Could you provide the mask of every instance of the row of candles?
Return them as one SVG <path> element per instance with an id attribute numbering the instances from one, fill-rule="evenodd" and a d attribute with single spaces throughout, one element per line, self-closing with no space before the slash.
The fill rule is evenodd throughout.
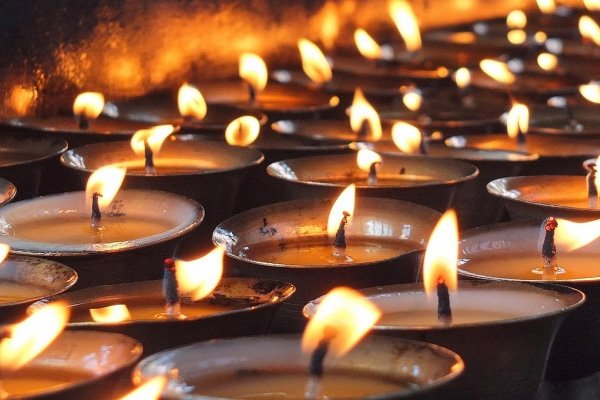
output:
<path id="1" fill-rule="evenodd" d="M 457 187 L 445 194 L 441 188 L 476 179 L 478 169 L 463 162 L 422 157 L 426 154 L 451 156 L 452 149 L 440 150 L 435 141 L 437 135 L 405 122 L 397 122 L 387 131 L 374 107 L 365 98 L 368 89 L 355 91 L 349 119 L 334 125 L 329 141 L 358 140 L 355 173 L 354 156 L 330 155 L 272 163 L 267 169 L 270 175 L 290 182 L 287 190 L 294 194 L 294 185 L 310 185 L 321 198 L 353 182 L 332 206 L 328 218 L 322 213 L 329 200 L 296 200 L 254 208 L 224 220 L 220 214 L 207 228 L 218 248 L 193 263 L 170 259 L 179 238 L 205 225 L 203 208 L 196 201 L 166 193 L 130 189 L 118 194 L 120 183 L 133 177 L 190 176 L 222 172 L 226 167 L 210 165 L 208 152 L 220 152 L 226 157 L 243 156 L 206 141 L 187 141 L 172 136 L 178 129 L 169 124 L 138 130 L 130 139 L 131 155 L 122 155 L 118 143 L 100 146 L 111 154 L 94 155 L 101 161 L 89 178 L 87 190 L 17 202 L 2 208 L 2 232 L 14 253 L 56 258 L 77 270 L 81 290 L 64 294 L 70 305 L 36 303 L 28 320 L 3 328 L 0 358 L 4 389 L 11 395 L 10 378 L 45 346 L 32 344 L 35 332 L 49 343 L 71 317 L 72 326 L 134 332 L 149 353 L 175 345 L 177 329 L 199 329 L 193 323 L 200 320 L 209 331 L 210 317 L 237 312 L 222 335 L 235 335 L 234 321 L 246 310 L 257 318 L 269 318 L 255 312 L 258 295 L 267 293 L 264 303 L 283 304 L 274 321 L 289 326 L 301 320 L 301 307 L 310 319 L 302 343 L 310 358 L 303 367 L 279 363 L 280 375 L 267 368 L 253 372 L 253 365 L 236 365 L 217 370 L 196 385 L 186 380 L 186 357 L 197 356 L 214 366 L 228 350 L 225 341 L 212 361 L 208 345 L 200 344 L 166 353 L 182 367 L 164 366 L 159 355 L 144 360 L 135 371 L 135 380 L 148 382 L 138 389 L 177 396 L 190 390 L 218 397 L 272 392 L 278 383 L 287 389 L 295 375 L 304 383 L 295 397 L 365 396 L 384 391 L 421 393 L 415 387 L 453 379 L 467 369 L 442 396 L 477 397 L 501 393 L 510 398 L 534 397 L 543 376 L 550 344 L 567 312 L 574 315 L 560 331 L 547 372 L 554 378 L 574 377 L 596 371 L 589 361 L 564 358 L 578 346 L 593 359 L 596 355 L 580 338 L 584 330 L 592 336 L 599 317 L 593 313 L 593 257 L 570 252 L 594 242 L 600 232 L 597 221 L 583 223 L 547 217 L 543 224 L 512 224 L 469 231 L 463 236 L 459 261 L 458 221 L 452 211 L 441 215 L 432 209 L 403 201 L 408 198 L 442 211 L 448 209 Z M 459 355 L 429 346 L 421 351 L 436 353 L 436 358 L 416 368 L 435 373 L 398 374 L 390 388 L 390 371 L 361 370 L 338 359 L 331 383 L 322 361 L 348 353 L 370 329 L 405 331 L 404 337 L 423 337 L 456 351 Z M 529 110 L 519 102 L 508 113 L 507 130 L 515 138 L 508 145 L 495 134 L 447 138 L 447 144 L 495 149 L 500 144 L 517 161 L 526 153 L 536 153 L 536 138 L 527 134 Z M 270 115 L 287 107 L 273 106 L 263 95 L 268 75 L 264 61 L 254 54 L 241 56 L 240 73 L 249 90 L 241 108 L 262 109 Z M 299 43 L 305 73 L 324 90 L 335 90 L 334 73 L 316 44 L 302 39 Z M 184 128 L 204 119 L 211 111 L 199 89 L 186 84 L 179 91 L 180 122 Z M 73 107 L 77 126 L 70 130 L 93 133 L 104 106 L 101 93 L 87 93 L 77 98 Z M 227 143 L 246 147 L 260 139 L 261 115 L 240 115 L 224 129 Z M 551 280 L 582 288 L 590 297 L 583 311 L 583 293 L 563 286 L 457 282 L 457 263 L 465 275 L 481 279 Z M 409 50 L 419 49 L 414 23 L 403 18 L 413 13 L 406 2 L 392 2 L 393 16 Z M 485 355 L 471 342 L 488 330 L 499 337 L 486 339 L 490 346 L 521 345 L 505 366 L 492 351 Z M 481 70 L 510 89 L 518 78 L 508 62 L 482 60 Z M 380 46 L 362 29 L 355 36 L 372 47 L 359 49 L 366 58 L 379 60 L 368 68 L 388 67 L 390 47 Z M 420 111 L 427 99 L 414 87 L 398 91 L 417 122 L 430 119 Z M 340 284 L 360 287 L 414 281 L 422 275 L 425 289 L 408 284 L 358 293 L 335 288 L 327 297 L 310 302 Z M 585 209 L 595 209 L 595 163 L 586 162 L 588 176 L 577 178 L 585 187 Z M 269 336 L 252 341 L 236 339 L 229 342 L 236 352 L 281 345 Z M 62 162 L 76 169 L 89 169 L 85 150 L 89 145 L 63 154 Z M 470 72 L 461 68 L 454 73 L 461 103 L 476 95 L 467 88 Z M 229 264 L 250 271 L 256 278 L 222 278 L 224 253 Z M 102 263 L 120 264 L 119 253 L 146 258 L 141 262 L 126 261 L 116 274 L 100 272 Z M 183 160 L 163 150 L 181 140 L 180 149 L 199 146 L 193 158 Z M 598 104 L 600 87 L 594 82 L 578 86 L 580 95 Z M 525 321 L 540 329 L 535 347 L 523 330 L 515 337 L 514 329 Z M 530 361 L 516 375 L 528 375 L 514 388 L 515 365 L 530 348 Z M 373 362 L 380 363 L 389 347 L 382 340 L 370 338 L 365 342 L 379 350 Z M 510 188 L 499 194 L 517 202 L 526 189 Z M 10 290 L 25 296 L 26 304 L 45 295 L 28 296 L 26 284 Z M 368 196 L 382 195 L 399 201 L 358 197 L 356 211 L 352 204 L 355 191 Z M 586 140 L 576 158 L 598 150 Z M 226 199 L 216 198 L 216 208 L 205 205 L 208 219 Z M 416 253 L 427 242 L 422 271 Z M 278 126 L 302 126 L 303 120 L 283 121 Z M 280 278 L 295 285 L 270 283 L 264 288 L 266 280 Z M 145 321 L 145 335 L 134 329 L 136 321 Z M 589 19 L 583 19 L 586 35 L 595 29 Z M 142 293 L 143 307 L 133 295 L 128 306 L 127 294 Z M 246 154 L 245 164 L 257 164 L 261 159 Z M 434 67 L 439 79 L 450 73 L 444 68 Z M 332 121 L 313 120 L 316 131 Z M 68 284 L 51 294 L 68 289 L 76 280 L 71 273 Z M 493 368 L 494 378 L 475 386 Z M 326 108 L 335 106 L 339 100 L 327 96 Z M 147 250 L 164 242 L 170 244 L 159 251 Z M 309 53 L 322 62 L 315 64 L 305 56 Z M 355 392 L 361 387 L 371 387 L 375 392 Z M 571 99 L 563 99 L 569 114 Z M 31 118 L 30 125 L 38 128 L 39 121 Z M 56 332 L 52 337 L 46 328 L 52 326 Z M 48 129 L 54 121 L 50 119 L 43 122 Z M 163 280 L 138 282 L 159 276 Z M 155 349 L 150 338 L 162 343 Z M 309 129 L 294 136 L 311 135 Z M 241 378 L 239 370 L 252 371 Z M 47 320 L 56 312 L 56 323 Z M 96 294 L 105 292 L 109 302 Z M 242 293 L 230 293 L 239 285 Z M 111 285 L 93 288 L 99 282 Z"/>

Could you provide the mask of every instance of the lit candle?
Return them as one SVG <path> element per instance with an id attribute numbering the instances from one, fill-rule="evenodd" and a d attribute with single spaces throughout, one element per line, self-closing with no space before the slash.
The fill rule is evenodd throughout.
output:
<path id="1" fill-rule="evenodd" d="M 251 53 L 244 53 L 240 56 L 239 63 L 239 76 L 246 82 L 248 89 L 249 101 L 254 104 L 257 100 L 257 95 L 266 87 L 268 79 L 268 73 L 266 65 L 263 59 L 258 55 Z"/>
<path id="2" fill-rule="evenodd" d="M 260 133 L 260 123 L 254 116 L 242 116 L 232 121 L 227 127 L 225 131 L 225 139 L 228 144 L 234 146 L 246 147 L 252 144 L 258 137 Z"/>
<path id="3" fill-rule="evenodd" d="M 101 220 L 102 216 L 101 208 L 106 210 L 112 203 L 114 198 L 117 194 L 122 183 L 125 177 L 126 171 L 125 169 L 112 166 L 109 165 L 98 169 L 89 177 L 86 189 L 86 201 L 91 209 L 91 226 L 95 234 L 104 230 Z"/>
<path id="4" fill-rule="evenodd" d="M 186 119 L 194 118 L 196 120 L 203 120 L 207 114 L 207 104 L 202 94 L 195 86 L 185 83 L 179 88 L 177 100 L 179 113 Z"/>
<path id="5" fill-rule="evenodd" d="M 154 161 L 154 156 L 159 153 L 163 143 L 167 137 L 171 135 L 175 131 L 175 127 L 171 125 L 163 125 L 137 131 L 132 137 L 130 142 L 132 150 L 138 155 L 143 155 L 145 159 L 145 170 L 146 174 L 156 174 L 156 171 Z"/>
<path id="6" fill-rule="evenodd" d="M 96 92 L 86 92 L 78 95 L 73 104 L 73 114 L 79 118 L 79 129 L 89 129 L 89 119 L 96 119 L 101 114 L 104 107 L 104 98 L 103 94 Z"/>
<path id="7" fill-rule="evenodd" d="M 363 91 L 360 88 L 356 89 L 350 110 L 350 124 L 352 131 L 356 133 L 358 138 L 362 140 L 369 140 L 376 141 L 380 139 L 382 135 L 382 129 L 380 120 L 377 112 L 364 96 Z"/>

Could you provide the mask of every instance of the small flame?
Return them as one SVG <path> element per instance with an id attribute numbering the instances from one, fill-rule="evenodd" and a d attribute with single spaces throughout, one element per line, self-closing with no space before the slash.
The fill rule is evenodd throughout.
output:
<path id="1" fill-rule="evenodd" d="M 332 70 L 325 56 L 318 46 L 309 40 L 302 38 L 297 43 L 301 55 L 302 63 L 302 67 L 305 73 L 313 82 L 321 84 L 327 82 L 332 79 Z"/>
<path id="2" fill-rule="evenodd" d="M 495 80 L 501 83 L 506 84 L 511 84 L 515 82 L 516 78 L 509 68 L 507 64 L 502 62 L 490 59 L 485 59 L 480 62 L 480 67 L 482 71 Z"/>
<path id="3" fill-rule="evenodd" d="M 87 182 L 86 189 L 86 195 L 87 207 L 90 208 L 92 195 L 96 193 L 102 194 L 98 199 L 98 203 L 101 209 L 109 206 L 118 192 L 121 185 L 125 177 L 126 169 L 114 166 L 108 165 L 100 168 L 92 173 Z"/>
<path id="4" fill-rule="evenodd" d="M 337 7 L 333 2 L 327 2 L 321 11 L 320 25 L 320 38 L 326 49 L 332 49 L 339 34 L 339 27 L 340 25 Z"/>
<path id="5" fill-rule="evenodd" d="M 370 168 L 373 163 L 381 163 L 382 159 L 379 154 L 369 149 L 360 149 L 357 153 L 357 166 L 362 170 L 369 173 Z"/>
<path id="6" fill-rule="evenodd" d="M 521 44 L 525 42 L 527 38 L 527 34 L 524 30 L 516 29 L 512 29 L 514 30 L 510 30 L 507 34 L 507 40 L 511 43 L 517 45 L 517 44 Z"/>
<path id="7" fill-rule="evenodd" d="M 411 111 L 415 112 L 419 110 L 422 106 L 423 98 L 419 90 L 408 90 L 403 96 L 402 100 L 404 105 Z"/>
<path id="8" fill-rule="evenodd" d="M 0 263 L 4 261 L 8 255 L 10 249 L 9 245 L 2 243 L 0 243 Z"/>
<path id="9" fill-rule="evenodd" d="M 391 133 L 393 142 L 402 152 L 410 154 L 419 154 L 422 138 L 421 131 L 416 127 L 410 124 L 403 122 L 397 122 L 393 124 Z"/>
<path id="10" fill-rule="evenodd" d="M 351 289 L 343 287 L 333 288 L 322 300 L 315 314 L 307 324 L 302 340 L 302 348 L 304 352 L 311 353 L 315 350 L 329 329 L 336 335 L 331 340 L 329 347 L 330 353 L 338 357 L 343 355 L 352 349 L 378 320 L 381 316 L 381 312 L 374 304 L 357 292 Z"/>
<path id="11" fill-rule="evenodd" d="M 180 88 L 178 92 L 178 108 L 181 115 L 185 117 L 192 117 L 198 120 L 203 120 L 207 113 L 207 104 L 202 94 L 195 86 L 184 83 Z"/>
<path id="12" fill-rule="evenodd" d="M 266 87 L 268 78 L 268 71 L 264 60 L 258 55 L 251 53 L 244 53 L 240 56 L 239 63 L 239 76 L 258 92 L 262 91 Z"/>
<path id="13" fill-rule="evenodd" d="M 350 112 L 350 121 L 351 129 L 356 133 L 360 132 L 364 120 L 368 124 L 370 137 L 371 140 L 379 140 L 382 136 L 382 129 L 380 119 L 378 113 L 366 99 L 361 89 L 359 88 L 355 90 L 355 91 Z"/>
<path id="14" fill-rule="evenodd" d="M 442 216 L 436 225 L 432 233 L 427 246 L 424 257 L 423 272 L 423 279 L 425 292 L 430 295 L 436 291 L 437 283 L 442 280 L 450 290 L 454 291 L 457 287 L 457 270 L 458 248 L 458 227 L 456 213 L 452 210 L 448 210 Z"/>
<path id="15" fill-rule="evenodd" d="M 539 31 L 534 34 L 534 40 L 539 44 L 543 44 L 548 38 L 546 33 L 542 31 Z"/>
<path id="16" fill-rule="evenodd" d="M 362 56 L 370 60 L 377 60 L 382 58 L 382 50 L 380 45 L 363 29 L 357 29 L 354 33 L 354 40 L 358 50 Z"/>
<path id="17" fill-rule="evenodd" d="M 22 367 L 44 350 L 47 346 L 51 344 L 64 328 L 69 318 L 69 311 L 64 303 L 54 302 L 45 306 L 20 323 L 11 326 L 7 329 L 8 337 L 0 341 L 0 370 L 9 370 L 14 371 Z"/>
<path id="18" fill-rule="evenodd" d="M 524 29 L 527 24 L 527 17 L 525 13 L 521 10 L 512 10 L 507 16 L 506 20 L 506 24 L 509 29 Z"/>
<path id="19" fill-rule="evenodd" d="M 585 246 L 600 237 L 600 220 L 580 223 L 558 218 L 560 219 L 557 219 L 558 225 L 555 232 L 555 242 L 559 250 L 568 252 L 573 251 Z"/>
<path id="20" fill-rule="evenodd" d="M 593 103 L 600 104 L 600 84 L 596 82 L 590 82 L 589 84 L 579 85 L 579 91 L 582 96 L 589 101 Z"/>
<path id="21" fill-rule="evenodd" d="M 93 309 L 89 309 L 90 314 L 93 320 L 93 321 L 103 323 L 113 323 L 125 321 L 131 319 L 131 315 L 126 305 L 122 304 L 113 305 L 101 308 Z"/>
<path id="22" fill-rule="evenodd" d="M 389 13 L 405 43 L 407 50 L 413 52 L 422 48 L 422 41 L 417 19 L 409 3 L 404 0 L 392 0 L 389 4 Z"/>
<path id="23" fill-rule="evenodd" d="M 583 0 L 584 5 L 588 11 L 599 11 L 600 9 L 600 0 Z"/>
<path id="24" fill-rule="evenodd" d="M 592 41 L 596 45 L 600 46 L 600 28 L 598 25 L 591 17 L 585 15 L 580 17 L 578 25 L 581 36 L 585 39 Z"/>
<path id="25" fill-rule="evenodd" d="M 457 70 L 454 74 L 454 80 L 458 88 L 463 89 L 469 86 L 471 82 L 471 74 L 468 68 L 462 67 Z"/>
<path id="26" fill-rule="evenodd" d="M 335 201 L 328 216 L 327 228 L 328 236 L 334 238 L 344 214 L 345 211 L 350 214 L 347 220 L 350 224 L 354 211 L 356 187 L 354 183 L 344 189 L 344 190 Z"/>
<path id="27" fill-rule="evenodd" d="M 253 143 L 257 139 L 260 132 L 260 123 L 254 116 L 242 116 L 232 121 L 227 127 L 225 133 L 225 138 L 228 144 L 234 146 L 246 147 Z"/>
<path id="28" fill-rule="evenodd" d="M 546 71 L 551 71 L 555 69 L 558 65 L 558 58 L 554 55 L 550 53 L 540 53 L 537 58 L 537 62 L 540 67 L 541 68 Z"/>
<path id="29" fill-rule="evenodd" d="M 175 130 L 174 126 L 170 125 L 161 125 L 146 129 L 138 130 L 132 137 L 130 141 L 131 147 L 135 154 L 143 156 L 145 153 L 145 147 L 144 142 L 147 142 L 154 155 L 158 154 L 166 138 L 174 132 Z"/>
<path id="30" fill-rule="evenodd" d="M 104 107 L 105 100 L 102 93 L 94 92 L 85 92 L 78 95 L 75 100 L 73 104 L 73 111 L 74 115 L 79 116 L 83 115 L 89 119 L 96 119 L 101 113 Z"/>
<path id="31" fill-rule="evenodd" d="M 141 385 L 126 395 L 120 398 L 119 400 L 154 400 L 158 399 L 163 389 L 167 383 L 167 378 L 164 376 L 156 376 Z"/>
<path id="32" fill-rule="evenodd" d="M 507 119 L 507 132 L 510 138 L 516 138 L 519 132 L 519 131 L 524 134 L 527 133 L 529 126 L 529 110 L 527 106 L 520 103 L 515 103 L 512 107 L 508 114 Z"/>
<path id="33" fill-rule="evenodd" d="M 195 260 L 189 261 L 176 260 L 176 273 L 179 286 L 182 293 L 189 293 L 194 301 L 200 300 L 210 294 L 218 284 L 221 279 L 223 272 L 223 267 L 224 247 L 217 247 L 202 257 Z"/>
<path id="34" fill-rule="evenodd" d="M 554 0 L 536 0 L 537 5 L 541 12 L 545 14 L 550 14 L 555 13 L 556 9 L 556 5 Z"/>
<path id="35" fill-rule="evenodd" d="M 10 93 L 5 100 L 5 105 L 12 110 L 19 116 L 25 116 L 32 110 L 38 97 L 38 90 L 34 87 L 29 87 L 21 85 L 16 85 L 8 92 Z"/>

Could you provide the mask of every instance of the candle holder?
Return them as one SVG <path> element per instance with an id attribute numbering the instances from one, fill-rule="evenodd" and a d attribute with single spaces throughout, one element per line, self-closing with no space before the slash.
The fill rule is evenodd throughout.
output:
<path id="1" fill-rule="evenodd" d="M 184 235 L 194 230 L 200 223 L 204 215 L 203 207 L 192 200 L 170 193 L 145 190 L 126 190 L 119 193 L 113 202 L 112 208 L 107 212 L 102 220 L 107 226 L 98 239 L 96 231 L 90 228 L 90 211 L 85 205 L 85 192 L 71 192 L 12 203 L 0 208 L 0 238 L 10 246 L 13 254 L 26 255 L 52 259 L 67 264 L 77 271 L 79 279 L 76 287 L 81 288 L 103 284 L 114 284 L 162 277 L 162 263 L 165 258 L 171 257 L 178 243 Z"/>
<path id="2" fill-rule="evenodd" d="M 120 333 L 133 337 L 143 345 L 145 355 L 149 355 L 168 348 L 188 344 L 195 341 L 226 337 L 262 334 L 267 332 L 273 316 L 282 302 L 287 300 L 295 291 L 294 286 L 284 282 L 246 278 L 224 278 L 208 298 L 196 302 L 183 298 L 180 311 L 187 317 L 185 319 L 165 318 L 160 319 L 155 315 L 164 313 L 165 303 L 161 280 L 138 282 L 114 285 L 93 287 L 57 296 L 54 300 L 63 300 L 70 304 L 71 318 L 68 329 L 85 330 L 99 330 Z M 126 304 L 131 314 L 131 319 L 119 322 L 94 322 L 89 313 L 90 308 L 100 308 L 115 304 Z M 31 305 L 28 312 L 32 313 L 47 302 L 41 301 Z"/>
<path id="3" fill-rule="evenodd" d="M 17 191 L 16 187 L 12 183 L 5 179 L 0 178 L 0 206 L 8 203 L 13 200 L 16 195 Z"/>
<path id="4" fill-rule="evenodd" d="M 360 140 L 360 134 L 352 131 L 350 124 L 348 119 L 328 119 L 318 120 L 297 119 L 293 120 L 280 120 L 271 124 L 271 127 L 277 137 L 295 140 L 302 140 L 306 142 L 324 145 L 346 145 L 354 141 Z M 391 124 L 382 121 L 382 130 L 383 138 L 389 138 L 391 141 Z"/>
<path id="5" fill-rule="evenodd" d="M 358 198 L 348 237 L 348 243 L 355 243 L 357 255 L 350 264 L 343 259 L 329 257 L 334 249 L 327 235 L 327 219 L 334 200 L 298 200 L 273 204 L 249 210 L 230 218 L 219 225 L 213 235 L 213 242 L 226 248 L 226 265 L 243 276 L 281 280 L 294 284 L 297 289 L 295 296 L 284 303 L 278 313 L 274 322 L 274 329 L 281 331 L 299 331 L 305 323 L 301 315 L 301 308 L 308 301 L 327 292 L 336 286 L 364 287 L 393 282 L 411 282 L 416 280 L 424 245 L 440 214 L 426 207 L 397 200 L 370 198 Z M 300 251 L 296 257 L 293 252 L 302 248 L 314 252 L 305 256 Z"/>
<path id="6" fill-rule="evenodd" d="M 65 331 L 39 355 L 26 366 L 15 372 L 4 374 L 2 380 L 3 390 L 8 391 L 8 399 L 37 399 L 42 398 L 50 400 L 96 398 L 112 398 L 115 394 L 115 385 L 119 386 L 119 380 L 124 378 L 142 354 L 142 346 L 136 341 L 126 336 L 114 333 Z"/>
<path id="7" fill-rule="evenodd" d="M 600 349 L 597 345 L 600 323 L 600 275 L 597 270 L 597 258 L 600 248 L 597 241 L 573 252 L 557 254 L 558 264 L 566 271 L 544 281 L 542 275 L 531 272 L 535 267 L 543 264 L 541 253 L 538 249 L 538 241 L 542 227 L 541 220 L 503 223 L 474 229 L 463 232 L 459 250 L 459 274 L 470 279 L 537 282 L 551 282 L 569 286 L 580 290 L 586 294 L 586 303 L 567 318 L 558 332 L 551 351 L 546 372 L 546 379 L 564 381 L 589 375 L 600 370 L 597 361 L 600 356 Z"/>
<path id="8" fill-rule="evenodd" d="M 437 302 L 428 300 L 421 284 L 393 285 L 360 290 L 363 295 L 376 304 L 383 314 L 373 329 L 374 334 L 422 340 L 452 349 L 463 357 L 466 367 L 464 374 L 450 383 L 444 392 L 438 395 L 437 399 L 486 399 L 501 398 L 509 400 L 535 399 L 544 374 L 545 365 L 552 341 L 563 319 L 580 309 L 585 297 L 580 291 L 557 285 L 535 285 L 510 282 L 483 282 L 467 281 L 460 282 L 457 292 L 452 295 L 453 320 L 450 326 L 438 323 Z M 321 299 L 317 299 L 304 307 L 304 314 L 308 317 L 313 316 Z"/>
<path id="9" fill-rule="evenodd" d="M 139 382 L 176 368 L 178 375 L 172 378 L 163 394 L 166 399 L 180 398 L 184 395 L 191 399 L 241 398 L 254 393 L 288 393 L 290 398 L 303 398 L 304 386 L 308 377 L 309 358 L 301 352 L 300 337 L 294 335 L 256 336 L 197 343 L 193 345 L 166 351 L 144 359 L 136 368 L 132 380 Z M 425 343 L 394 338 L 368 337 L 335 363 L 325 362 L 324 389 L 328 398 L 337 399 L 345 398 L 416 399 L 432 399 L 463 371 L 463 364 L 459 356 L 447 349 Z M 368 390 L 364 381 L 367 377 L 375 381 Z M 219 391 L 218 384 L 226 380 L 227 384 L 220 385 L 226 391 Z M 383 389 L 381 379 L 387 382 L 387 389 Z M 252 380 L 251 386 L 244 385 L 248 380 Z M 205 363 L 198 363 L 197 359 L 203 359 Z M 409 387 L 400 387 L 410 382 Z M 192 388 L 189 392 L 183 387 Z"/>
<path id="10" fill-rule="evenodd" d="M 77 282 L 78 276 L 74 270 L 62 264 L 48 260 L 36 258 L 11 255 L 0 264 L 0 322 L 16 321 L 23 316 L 26 308 L 35 301 L 62 293 L 70 288 Z"/>
<path id="11" fill-rule="evenodd" d="M 549 107 L 544 107 L 540 109 L 534 109 L 534 118 L 531 120 L 529 133 L 533 134 L 579 138 L 589 138 L 600 139 L 600 118 L 598 114 L 597 107 L 585 106 L 574 106 L 570 105 L 565 109 Z"/>
<path id="12" fill-rule="evenodd" d="M 356 155 L 352 154 L 306 157 L 282 161 L 268 165 L 267 172 L 270 176 L 277 179 L 282 200 L 316 197 L 324 198 L 333 196 L 351 183 L 356 183 L 359 195 L 370 197 L 390 198 L 418 203 L 439 211 L 445 211 L 452 203 L 453 198 L 459 186 L 477 176 L 479 172 L 475 166 L 461 161 L 450 159 L 431 159 L 419 156 L 401 155 L 383 155 L 381 163 L 377 171 L 377 183 L 368 184 L 367 172 L 362 171 L 356 164 Z"/>

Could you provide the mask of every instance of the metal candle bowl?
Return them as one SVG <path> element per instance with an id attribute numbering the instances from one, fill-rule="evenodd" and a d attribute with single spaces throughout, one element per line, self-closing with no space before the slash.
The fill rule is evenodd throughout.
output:
<path id="1" fill-rule="evenodd" d="M 586 180 L 585 176 L 544 175 L 538 176 L 521 176 L 501 178 L 488 183 L 487 189 L 490 194 L 500 199 L 506 207 L 512 220 L 542 219 L 550 216 L 568 219 L 592 220 L 600 218 L 600 209 L 589 207 Z"/>
<path id="2" fill-rule="evenodd" d="M 158 234 L 133 240 L 109 243 L 59 244 L 48 242 L 37 242 L 21 238 L 12 234 L 12 225 L 22 222 L 44 221 L 50 217 L 58 217 L 68 211 L 70 215 L 80 215 L 88 218 L 91 211 L 85 207 L 85 192 L 73 192 L 41 197 L 9 204 L 0 208 L 0 239 L 10 246 L 12 254 L 27 255 L 48 258 L 64 263 L 76 270 L 79 276 L 77 287 L 82 288 L 102 284 L 111 284 L 157 278 L 162 276 L 163 259 L 172 256 L 176 246 L 182 236 L 194 230 L 202 221 L 204 214 L 202 206 L 194 201 L 171 193 L 145 190 L 122 190 L 116 196 L 111 211 L 118 218 L 137 217 L 152 221 L 159 216 L 169 225 L 167 230 Z"/>
<path id="3" fill-rule="evenodd" d="M 535 398 L 544 375 L 545 365 L 553 338 L 565 317 L 584 302 L 584 295 L 580 291 L 557 285 L 536 286 L 524 283 L 461 281 L 457 291 L 451 298 L 454 311 L 463 309 L 499 311 L 515 315 L 504 319 L 481 322 L 423 325 L 387 325 L 380 321 L 373 329 L 373 333 L 425 341 L 446 347 L 458 353 L 465 362 L 465 373 L 447 386 L 445 393 L 439 395 L 437 399 L 497 399 L 518 400 Z M 429 301 L 420 284 L 403 284 L 365 289 L 360 291 L 382 311 L 384 321 L 386 314 L 423 310 L 437 316 L 437 301 Z M 304 310 L 305 316 L 312 317 L 321 299 L 308 303 Z"/>
<path id="4" fill-rule="evenodd" d="M 17 284 L 20 290 L 19 297 L 8 301 L 4 300 L 0 301 L 0 321 L 18 320 L 22 317 L 27 307 L 32 303 L 46 297 L 57 295 L 67 290 L 77 282 L 78 276 L 74 270 L 62 264 L 53 261 L 36 258 L 11 255 L 0 264 L 0 284 Z M 24 293 L 28 287 L 33 291 L 29 296 Z M 0 296 L 6 296 L 6 293 L 0 293 Z"/>
<path id="5" fill-rule="evenodd" d="M 459 186 L 475 178 L 479 173 L 477 167 L 464 162 L 452 159 L 433 159 L 419 156 L 382 154 L 382 162 L 378 169 L 378 176 L 399 177 L 407 176 L 406 180 L 399 180 L 387 183 L 367 184 L 367 174 L 357 167 L 355 154 L 343 154 L 297 158 L 273 163 L 267 167 L 267 174 L 276 179 L 275 183 L 280 187 L 281 199 L 286 200 L 302 198 L 319 198 L 333 197 L 351 183 L 356 183 L 358 196 L 389 198 L 408 201 L 424 205 L 439 211 L 444 211 L 451 206 L 455 194 Z M 411 177 L 426 177 L 426 180 L 411 180 Z"/>
<path id="6" fill-rule="evenodd" d="M 58 380 L 54 387 L 36 390 L 32 390 L 24 395 L 13 396 L 9 395 L 7 399 L 13 400 L 28 400 L 37 399 L 52 400 L 96 398 L 113 398 L 115 394 L 115 383 L 127 375 L 130 369 L 142 355 L 142 346 L 132 338 L 119 334 L 93 331 L 85 332 L 65 331 L 58 336 L 44 351 L 24 367 L 17 371 L 3 377 L 7 386 L 12 379 L 51 381 Z"/>
<path id="7" fill-rule="evenodd" d="M 225 246 L 227 255 L 226 263 L 230 268 L 238 270 L 241 275 L 290 282 L 296 286 L 297 291 L 294 297 L 285 302 L 279 312 L 275 323 L 277 329 L 288 331 L 301 329 L 304 323 L 300 310 L 307 301 L 324 294 L 335 286 L 366 287 L 390 283 L 416 282 L 424 245 L 439 217 L 439 213 L 424 206 L 396 200 L 358 197 L 348 236 L 349 243 L 354 236 L 375 241 L 397 240 L 403 243 L 414 245 L 415 249 L 399 252 L 398 256 L 376 262 L 330 265 L 292 265 L 276 264 L 254 260 L 243 255 L 245 248 L 272 241 L 291 242 L 304 238 L 327 236 L 327 221 L 334 199 L 322 200 L 306 199 L 273 204 L 249 210 L 230 218 L 219 225 L 214 232 L 213 239 L 215 244 Z"/>
<path id="8" fill-rule="evenodd" d="M 168 399 L 215 399 L 202 394 L 202 389 L 198 388 L 196 393 L 188 393 L 188 389 L 198 377 L 230 376 L 230 382 L 235 382 L 235 375 L 247 371 L 270 371 L 274 374 L 287 371 L 296 372 L 306 372 L 309 362 L 309 357 L 301 352 L 301 337 L 294 335 L 273 335 L 257 337 L 245 337 L 198 343 L 188 346 L 165 351 L 146 358 L 139 363 L 133 374 L 133 382 L 141 382 L 158 375 L 168 375 L 177 370 L 177 376 L 169 382 L 162 396 Z M 414 382 L 417 386 L 407 390 L 376 394 L 367 398 L 388 399 L 434 399 L 451 382 L 459 376 L 464 367 L 461 358 L 453 352 L 441 347 L 426 343 L 395 338 L 377 337 L 369 337 L 359 342 L 354 349 L 337 360 L 327 357 L 325 361 L 325 375 L 328 370 L 347 372 L 353 375 L 381 376 L 393 380 Z M 344 399 L 355 398 L 348 394 Z"/>
<path id="9" fill-rule="evenodd" d="M 137 319 L 112 323 L 88 322 L 71 322 L 68 328 L 79 330 L 97 330 L 121 333 L 132 337 L 140 341 L 144 348 L 144 354 L 148 355 L 168 348 L 191 343 L 195 341 L 217 338 L 259 334 L 266 333 L 273 316 L 281 303 L 289 298 L 296 291 L 293 285 L 278 281 L 247 278 L 224 278 L 213 292 L 197 304 L 224 306 L 230 309 L 203 316 L 190 316 L 184 320 L 172 319 Z M 146 305 L 164 306 L 165 301 L 162 289 L 162 280 L 147 281 L 94 287 L 66 293 L 52 299 L 66 301 L 70 306 L 71 314 L 88 314 L 89 308 L 98 308 L 116 304 L 127 304 L 133 302 Z M 44 300 L 31 305 L 28 312 L 33 313 L 45 304 Z"/>
<path id="10" fill-rule="evenodd" d="M 558 264 L 568 271 L 564 274 L 560 274 L 550 282 L 566 285 L 583 291 L 586 295 L 586 303 L 568 317 L 557 334 L 550 356 L 546 375 L 548 379 L 567 380 L 588 375 L 599 370 L 600 347 L 597 340 L 600 335 L 600 272 L 596 272 L 597 259 L 600 252 L 600 243 L 597 241 L 571 253 L 558 253 Z M 542 282 L 541 275 L 530 273 L 531 269 L 543 264 L 538 245 L 541 229 L 541 221 L 520 221 L 487 226 L 470 230 L 463 233 L 459 252 L 459 274 L 472 279 L 538 282 Z M 506 267 L 499 271 L 486 271 L 485 263 L 490 260 L 506 260 Z M 525 257 L 534 258 L 538 265 L 531 265 L 526 261 L 519 261 Z M 530 339 L 539 334 L 537 330 L 535 335 L 527 335 Z"/>
<path id="11" fill-rule="evenodd" d="M 557 136 L 566 136 L 576 138 L 600 138 L 600 118 L 597 107 L 587 106 L 569 106 L 568 109 L 549 107 L 544 107 L 538 110 L 534 109 L 532 120 L 530 122 L 530 127 L 529 132 L 535 134 Z"/>

